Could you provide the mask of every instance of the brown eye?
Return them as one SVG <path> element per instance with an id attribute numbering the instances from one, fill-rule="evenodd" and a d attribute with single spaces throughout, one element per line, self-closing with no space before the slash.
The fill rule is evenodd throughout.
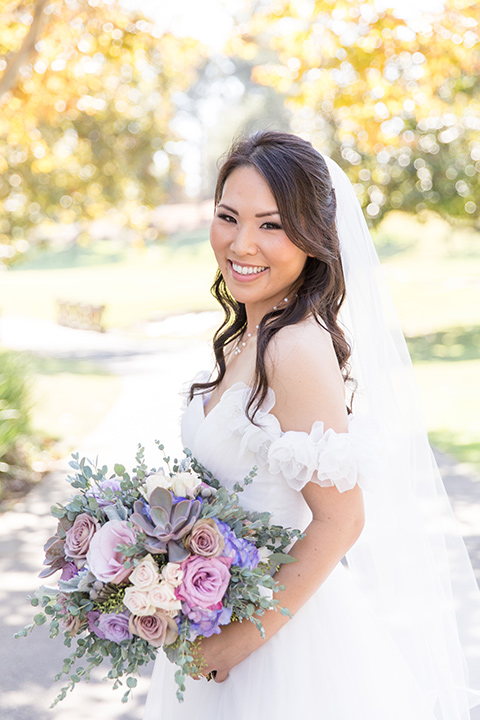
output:
<path id="1" fill-rule="evenodd" d="M 229 223 L 235 223 L 236 221 L 236 219 L 232 216 L 224 213 L 220 213 L 216 216 L 219 218 Z"/>

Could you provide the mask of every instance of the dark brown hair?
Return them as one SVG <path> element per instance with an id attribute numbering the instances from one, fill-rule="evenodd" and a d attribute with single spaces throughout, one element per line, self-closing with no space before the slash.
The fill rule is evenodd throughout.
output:
<path id="1" fill-rule="evenodd" d="M 254 382 L 247 406 L 247 415 L 253 423 L 255 414 L 267 396 L 268 380 L 265 365 L 265 353 L 269 342 L 282 327 L 295 324 L 310 315 L 330 333 L 339 365 L 345 381 L 349 380 L 348 359 L 352 351 L 337 321 L 338 313 L 345 297 L 345 285 L 335 220 L 336 204 L 335 193 L 325 160 L 308 142 L 294 135 L 272 131 L 262 131 L 250 137 L 236 140 L 220 167 L 215 193 L 215 207 L 220 202 L 226 180 L 235 169 L 246 166 L 256 169 L 268 184 L 277 203 L 283 229 L 292 243 L 304 251 L 308 256 L 296 290 L 296 295 L 284 306 L 266 314 L 260 323 L 257 335 L 257 350 Z M 210 291 L 224 309 L 225 317 L 213 340 L 217 377 L 206 383 L 196 383 L 191 386 L 190 399 L 197 391 L 204 392 L 213 389 L 222 381 L 226 370 L 224 347 L 241 336 L 247 325 L 245 305 L 236 301 L 229 292 L 222 274 L 218 271 Z"/>

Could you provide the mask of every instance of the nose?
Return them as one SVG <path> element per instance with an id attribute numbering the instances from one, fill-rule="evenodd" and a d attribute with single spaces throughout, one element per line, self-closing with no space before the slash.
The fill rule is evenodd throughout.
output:
<path id="1" fill-rule="evenodd" d="M 258 249 L 256 243 L 255 229 L 247 224 L 236 227 L 238 228 L 232 245 L 232 249 L 236 256 L 239 257 L 247 255 L 255 255 Z"/>

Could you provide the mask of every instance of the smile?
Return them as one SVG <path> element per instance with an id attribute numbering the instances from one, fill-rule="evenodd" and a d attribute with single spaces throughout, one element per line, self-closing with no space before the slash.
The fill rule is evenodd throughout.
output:
<path id="1" fill-rule="evenodd" d="M 251 275 L 260 273 L 268 269 L 268 267 L 262 266 L 245 266 L 239 265 L 231 261 L 232 269 L 237 273 L 243 275 Z"/>

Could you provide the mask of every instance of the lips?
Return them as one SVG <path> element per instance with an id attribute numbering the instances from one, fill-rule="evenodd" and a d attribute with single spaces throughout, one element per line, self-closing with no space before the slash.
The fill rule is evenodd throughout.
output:
<path id="1" fill-rule="evenodd" d="M 248 276 L 257 275 L 267 270 L 269 267 L 263 266 L 241 265 L 232 261 L 229 261 L 234 272 L 243 276 Z"/>

